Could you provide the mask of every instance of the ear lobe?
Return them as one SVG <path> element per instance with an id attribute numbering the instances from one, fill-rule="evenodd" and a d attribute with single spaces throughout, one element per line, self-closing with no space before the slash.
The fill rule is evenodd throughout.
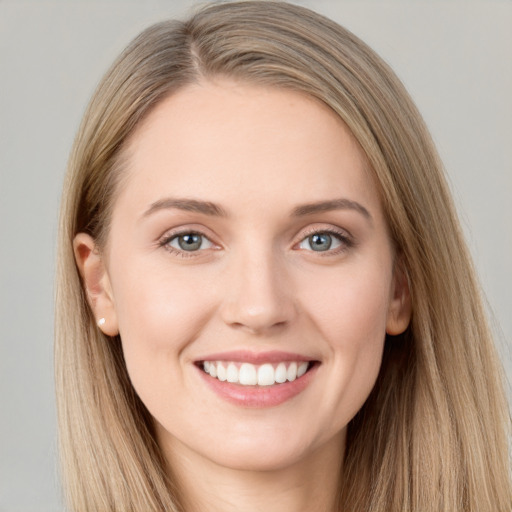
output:
<path id="1" fill-rule="evenodd" d="M 386 333 L 390 335 L 397 335 L 403 333 L 407 328 L 410 322 L 412 311 L 412 302 L 408 277 L 402 261 L 397 261 L 395 265 L 394 276 L 393 294 L 391 298 L 386 326 Z"/>
<path id="2" fill-rule="evenodd" d="M 109 278 L 101 254 L 96 245 L 93 238 L 89 235 L 84 233 L 79 233 L 74 238 L 73 245 L 76 262 L 80 272 L 85 289 L 89 304 L 96 319 L 97 324 L 104 334 L 111 336 L 119 334 L 116 310 Z"/>

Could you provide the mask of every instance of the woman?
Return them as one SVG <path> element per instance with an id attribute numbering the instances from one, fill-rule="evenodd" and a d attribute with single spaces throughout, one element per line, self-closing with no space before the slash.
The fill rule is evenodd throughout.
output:
<path id="1" fill-rule="evenodd" d="M 211 5 L 185 22 L 165 22 L 146 29 L 124 52 L 102 81 L 88 108 L 72 153 L 62 204 L 57 304 L 56 367 L 64 478 L 71 510 L 237 510 L 454 511 L 511 510 L 508 444 L 509 420 L 497 359 L 483 313 L 477 285 L 435 149 L 418 112 L 395 75 L 366 45 L 336 24 L 304 8 L 281 3 L 243 2 Z"/>

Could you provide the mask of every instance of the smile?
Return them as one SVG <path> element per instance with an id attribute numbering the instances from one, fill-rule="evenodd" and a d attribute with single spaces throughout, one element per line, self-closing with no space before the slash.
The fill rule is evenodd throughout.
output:
<path id="1" fill-rule="evenodd" d="M 194 365 L 201 379 L 211 391 L 223 400 L 240 407 L 249 408 L 264 408 L 277 406 L 290 400 L 303 392 L 313 382 L 322 362 L 302 354 L 279 351 L 254 352 L 242 350 L 212 354 L 196 360 Z"/>
<path id="2" fill-rule="evenodd" d="M 272 386 L 276 384 L 282 384 L 286 382 L 292 382 L 301 377 L 306 373 L 310 366 L 310 362 L 300 361 L 290 361 L 275 363 L 274 364 L 268 363 L 257 365 L 245 362 L 243 363 L 224 361 L 203 361 L 202 366 L 204 372 L 217 379 L 222 382 L 227 382 L 244 386 Z"/>

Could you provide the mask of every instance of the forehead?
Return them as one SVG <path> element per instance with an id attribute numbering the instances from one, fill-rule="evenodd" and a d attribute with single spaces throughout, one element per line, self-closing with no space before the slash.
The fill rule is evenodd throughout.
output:
<path id="1" fill-rule="evenodd" d="M 367 168 L 365 157 L 357 142 L 341 119 L 323 103 L 302 93 L 291 90 L 236 83 L 225 80 L 191 85 L 178 91 L 157 105 L 132 136 L 127 150 L 126 189 L 121 194 L 133 207 L 142 208 L 164 195 L 205 198 L 214 202 L 253 203 L 255 209 L 261 208 L 266 201 L 292 204 L 323 200 L 344 195 L 357 195 L 359 200 L 373 203 L 377 200 L 375 188 Z"/>

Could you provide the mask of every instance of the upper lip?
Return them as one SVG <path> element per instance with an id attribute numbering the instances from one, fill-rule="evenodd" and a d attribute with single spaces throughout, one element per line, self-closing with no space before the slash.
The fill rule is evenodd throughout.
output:
<path id="1" fill-rule="evenodd" d="M 199 358 L 196 362 L 209 361 L 227 361 L 245 363 L 258 364 L 278 362 L 304 362 L 315 361 L 314 358 L 295 353 L 280 351 L 274 351 L 256 352 L 245 350 L 234 350 L 236 351 L 221 352 L 207 355 L 203 358 Z"/>

